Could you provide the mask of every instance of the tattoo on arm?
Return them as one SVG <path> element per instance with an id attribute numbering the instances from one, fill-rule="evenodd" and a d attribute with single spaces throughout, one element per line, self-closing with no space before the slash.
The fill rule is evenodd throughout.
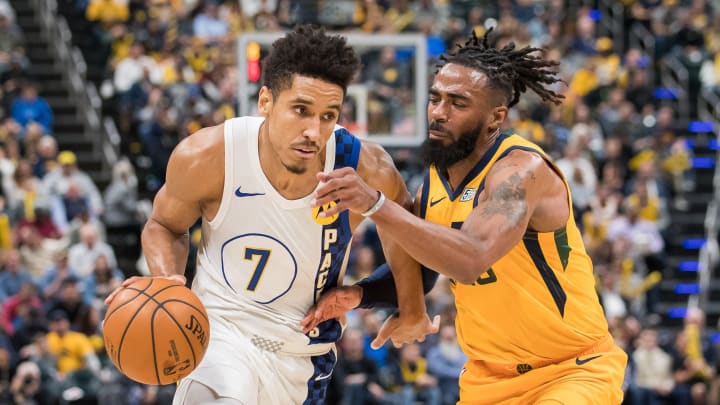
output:
<path id="1" fill-rule="evenodd" d="M 517 173 L 513 173 L 510 177 L 496 186 L 494 190 L 490 191 L 487 203 L 483 209 L 482 215 L 487 218 L 491 217 L 497 214 L 503 215 L 508 221 L 508 225 L 512 226 L 524 218 L 527 213 L 526 190 L 523 185 L 523 178 Z M 534 181 L 534 174 L 530 176 Z"/>

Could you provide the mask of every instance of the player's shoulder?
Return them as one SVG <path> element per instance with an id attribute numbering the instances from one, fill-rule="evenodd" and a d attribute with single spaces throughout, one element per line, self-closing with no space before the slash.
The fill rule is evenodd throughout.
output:
<path id="1" fill-rule="evenodd" d="M 198 157 L 224 149 L 224 124 L 212 126 L 203 128 L 183 139 L 177 146 L 173 152 L 177 157 L 197 159 Z"/>
<path id="2" fill-rule="evenodd" d="M 182 183 L 189 182 L 201 183 L 209 185 L 214 185 L 223 178 L 224 166 L 224 135 L 223 124 L 201 129 L 181 141 L 174 149 L 169 159 L 167 171 L 167 183 L 171 184 L 174 180 Z M 217 176 L 218 181 L 214 181 Z"/>

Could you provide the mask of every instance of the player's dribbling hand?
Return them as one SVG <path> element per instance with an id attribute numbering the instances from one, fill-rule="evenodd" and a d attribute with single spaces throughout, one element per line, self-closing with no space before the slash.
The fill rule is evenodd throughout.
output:
<path id="1" fill-rule="evenodd" d="M 360 304 L 362 296 L 362 287 L 349 285 L 337 287 L 330 290 L 321 296 L 317 303 L 310 308 L 305 317 L 300 323 L 304 334 L 308 333 L 319 324 L 329 319 L 338 318 L 345 315 L 349 311 L 356 307 Z"/>
<path id="2" fill-rule="evenodd" d="M 383 346 L 389 338 L 396 348 L 400 348 L 402 345 L 412 343 L 416 341 L 423 342 L 427 334 L 433 334 L 438 332 L 440 324 L 440 315 L 436 315 L 431 322 L 427 314 L 423 313 L 421 317 L 409 316 L 404 317 L 396 313 L 386 319 L 380 329 L 377 336 L 371 343 L 372 349 L 377 349 Z"/>
<path id="3" fill-rule="evenodd" d="M 318 206 L 322 206 L 331 202 L 335 202 L 337 204 L 324 210 L 319 215 L 323 217 L 330 217 L 347 209 L 356 213 L 363 213 L 375 205 L 378 200 L 378 192 L 366 184 L 353 168 L 348 167 L 345 167 L 326 173 L 321 172 L 317 174 L 317 179 L 321 182 L 315 193 L 313 202 L 311 203 L 314 207 Z"/>
<path id="4" fill-rule="evenodd" d="M 104 301 L 105 305 L 109 305 L 115 297 L 120 291 L 133 283 L 137 280 L 148 277 L 142 276 L 134 276 L 127 279 L 122 282 L 121 286 L 115 289 L 108 295 Z M 186 283 L 186 277 L 182 275 L 178 274 L 177 275 L 165 276 L 151 276 L 151 278 L 163 278 L 177 282 L 178 284 L 185 285 Z"/>

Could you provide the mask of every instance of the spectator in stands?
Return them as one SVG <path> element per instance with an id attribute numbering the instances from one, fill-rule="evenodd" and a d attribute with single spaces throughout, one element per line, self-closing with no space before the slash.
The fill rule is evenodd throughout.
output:
<path id="1" fill-rule="evenodd" d="M 40 125 L 44 133 L 51 133 L 52 131 L 54 116 L 49 104 L 44 98 L 38 96 L 38 92 L 36 84 L 32 82 L 26 82 L 22 87 L 21 96 L 13 101 L 11 108 L 11 117 L 24 129 L 32 122 L 36 123 Z M 24 136 L 24 130 L 21 134 L 21 140 Z"/>
<path id="2" fill-rule="evenodd" d="M 455 327 L 451 322 L 441 327 L 439 334 L 439 339 L 438 343 L 429 349 L 427 355 L 428 372 L 437 379 L 439 388 L 441 393 L 441 404 L 446 405 L 454 405 L 459 399 L 459 389 L 458 380 L 464 365 L 467 360 L 467 356 L 463 353 L 458 343 Z"/>
<path id="3" fill-rule="evenodd" d="M 69 267 L 68 262 L 67 251 L 64 250 L 57 253 L 55 257 L 54 266 L 49 269 L 38 283 L 45 300 L 55 300 L 59 298 L 60 287 L 65 280 L 71 278 L 77 278 L 77 276 L 73 270 Z"/>
<path id="4" fill-rule="evenodd" d="M 416 343 L 411 343 L 400 348 L 399 360 L 390 366 L 391 378 L 391 390 L 394 391 L 401 404 L 411 404 L 417 401 L 421 401 L 425 404 L 430 405 L 440 405 L 441 395 L 437 379 L 429 374 L 427 360 L 422 356 L 420 346 Z"/>
<path id="5" fill-rule="evenodd" d="M 24 39 L 22 33 L 18 27 L 7 14 L 0 10 L 0 82 L 4 82 L 9 79 L 16 76 L 18 68 L 28 67 L 28 61 L 22 50 L 24 43 Z"/>
<path id="6" fill-rule="evenodd" d="M 123 273 L 117 268 L 110 267 L 107 257 L 101 254 L 96 257 L 92 273 L 84 278 L 82 281 L 83 300 L 85 304 L 95 308 L 102 308 L 105 299 L 115 288 L 119 287 L 125 278 Z"/>
<path id="7" fill-rule="evenodd" d="M 86 9 L 86 17 L 88 21 L 99 23 L 104 30 L 108 30 L 114 23 L 127 21 L 129 17 L 129 11 L 127 1 L 111 0 L 90 0 L 90 2 Z"/>
<path id="8" fill-rule="evenodd" d="M 35 283 L 39 283 L 46 273 L 53 265 L 53 259 L 59 249 L 63 248 L 64 243 L 48 238 L 43 238 L 35 228 L 28 226 L 23 226 L 18 231 L 18 236 L 19 250 L 24 266 L 32 277 Z"/>
<path id="9" fill-rule="evenodd" d="M 19 292 L 23 284 L 32 282 L 32 278 L 22 265 L 20 253 L 14 249 L 3 252 L 3 263 L 2 270 L 0 273 L 0 302 L 5 302 L 5 300 Z"/>
<path id="10" fill-rule="evenodd" d="M 70 188 L 71 183 L 77 185 L 80 196 L 87 199 L 89 212 L 91 216 L 98 216 L 102 214 L 103 210 L 103 206 L 101 194 L 91 177 L 77 166 L 77 158 L 74 152 L 68 151 L 63 151 L 58 154 L 57 160 L 59 167 L 55 168 L 43 178 L 41 188 L 41 199 L 49 205 L 53 203 L 55 199 L 61 199 Z M 54 217 L 55 222 L 64 230 L 61 217 Z"/>
<path id="11" fill-rule="evenodd" d="M 379 370 L 375 362 L 363 353 L 363 330 L 355 328 L 350 328 L 344 331 L 342 339 L 340 343 L 341 349 L 328 391 L 328 402 L 337 404 L 350 405 L 377 405 L 385 403 L 385 392 L 381 384 Z"/>
<path id="12" fill-rule="evenodd" d="M 14 245 L 11 223 L 11 219 L 8 212 L 5 196 L 0 195 L 0 253 L 11 250 Z"/>
<path id="13" fill-rule="evenodd" d="M 38 295 L 36 286 L 31 281 L 24 281 L 18 292 L 5 300 L 2 308 L 2 312 L 0 320 L 0 324 L 7 334 L 12 336 L 16 330 L 22 328 L 27 322 L 32 309 L 39 311 L 43 310 L 42 302 Z"/>
<path id="14" fill-rule="evenodd" d="M 117 262 L 112 247 L 103 241 L 99 239 L 98 230 L 93 224 L 89 223 L 82 226 L 80 230 L 80 242 L 71 246 L 68 255 L 68 262 L 70 267 L 75 270 L 77 275 L 81 277 L 85 277 L 92 273 L 96 257 L 101 254 L 107 257 L 111 267 L 117 267 Z"/>
<path id="15" fill-rule="evenodd" d="M 224 40 L 229 31 L 229 28 L 227 22 L 220 18 L 217 0 L 209 0 L 206 2 L 202 13 L 198 14 L 193 20 L 193 33 L 195 37 L 200 38 L 204 43 L 215 44 Z"/>
<path id="16" fill-rule="evenodd" d="M 47 336 L 47 342 L 50 353 L 54 354 L 57 358 L 57 369 L 60 379 L 66 378 L 71 373 L 84 369 L 88 369 L 95 373 L 100 372 L 100 363 L 91 343 L 87 336 L 79 332 L 72 331 L 70 322 L 67 314 L 61 308 L 48 313 L 50 331 Z"/>
<path id="17" fill-rule="evenodd" d="M 638 346 L 632 355 L 635 375 L 634 385 L 630 387 L 630 397 L 634 405 L 651 405 L 661 403 L 671 398 L 674 385 L 672 365 L 673 365 L 673 358 L 658 345 L 657 329 L 646 328 L 641 332 L 638 342 Z"/>
<path id="18" fill-rule="evenodd" d="M 367 74 L 367 78 L 370 83 L 370 97 L 382 103 L 385 114 L 390 114 L 391 119 L 391 123 L 393 127 L 399 126 L 402 120 L 405 119 L 404 112 L 404 107 L 407 102 L 410 95 L 410 82 L 411 78 L 408 65 L 404 62 L 399 61 L 396 54 L 396 49 L 392 47 L 385 47 L 381 50 L 378 62 L 370 65 Z"/>
<path id="19" fill-rule="evenodd" d="M 34 157 L 34 161 L 32 163 L 33 173 L 38 179 L 42 179 L 46 174 L 57 166 L 57 157 L 58 149 L 57 142 L 53 136 L 49 135 L 45 135 L 40 138 L 37 147 L 37 153 Z"/>
<path id="20" fill-rule="evenodd" d="M 116 93 L 120 99 L 121 103 L 128 101 L 123 98 L 134 84 L 140 81 L 154 67 L 155 63 L 153 59 L 146 55 L 144 44 L 136 41 L 131 45 L 128 56 L 119 61 L 114 71 L 113 81 Z M 120 107 L 125 108 L 129 108 L 121 104 Z"/>
<path id="21" fill-rule="evenodd" d="M 27 361 L 20 364 L 12 380 L 10 388 L 13 404 L 29 404 L 42 403 L 42 398 L 40 398 L 41 378 L 39 367 L 33 362 Z"/>
<path id="22" fill-rule="evenodd" d="M 575 211 L 575 217 L 580 218 L 589 208 L 591 199 L 595 192 L 597 184 L 597 177 L 594 166 L 591 161 L 581 154 L 580 144 L 580 140 L 572 140 L 566 145 L 564 157 L 556 161 L 556 165 L 568 182 L 572 196 L 573 207 Z"/>
<path id="23" fill-rule="evenodd" d="M 0 0 L 0 15 L 4 16 L 13 23 L 15 23 L 16 16 L 13 8 L 9 1 L 10 0 Z"/>
<path id="24" fill-rule="evenodd" d="M 98 327 L 100 320 L 99 315 L 100 313 L 99 308 L 95 308 L 85 303 L 81 292 L 82 280 L 75 277 L 71 276 L 64 279 L 61 283 L 59 292 L 55 299 L 47 302 L 48 314 L 61 309 L 67 316 L 71 330 L 83 333 L 84 335 L 91 336 L 97 333 Z"/>
<path id="25" fill-rule="evenodd" d="M 104 222 L 100 220 L 100 218 L 91 216 L 88 210 L 83 210 L 76 215 L 74 219 L 69 223 L 66 230 L 64 239 L 66 240 L 69 246 L 79 243 L 81 241 L 80 234 L 80 230 L 87 224 L 94 226 L 97 231 L 98 236 L 98 240 L 105 241 L 107 240 L 107 231 Z"/>
<path id="26" fill-rule="evenodd" d="M 102 219 L 108 228 L 139 227 L 138 206 L 138 181 L 132 164 L 126 159 L 121 159 L 113 165 L 112 180 L 105 190 L 103 198 L 106 209 Z"/>
<path id="27" fill-rule="evenodd" d="M 17 162 L 17 166 L 14 171 L 11 182 L 7 183 L 8 209 L 12 222 L 15 223 L 23 219 L 32 219 L 34 215 L 35 202 L 40 186 L 40 182 L 38 178 L 33 175 L 30 163 L 26 159 L 22 159 Z"/>

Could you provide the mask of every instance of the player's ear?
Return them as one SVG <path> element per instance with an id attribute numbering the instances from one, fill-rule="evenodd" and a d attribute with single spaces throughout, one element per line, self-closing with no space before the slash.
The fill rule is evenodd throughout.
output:
<path id="1" fill-rule="evenodd" d="M 273 97 L 272 92 L 267 86 L 263 86 L 259 91 L 258 100 L 258 110 L 259 114 L 265 117 L 268 115 L 273 102 Z"/>
<path id="2" fill-rule="evenodd" d="M 500 128 L 507 117 L 508 113 L 508 108 L 502 105 L 494 108 L 491 113 L 490 121 L 487 126 L 487 127 L 490 132 L 494 132 L 498 128 Z"/>

